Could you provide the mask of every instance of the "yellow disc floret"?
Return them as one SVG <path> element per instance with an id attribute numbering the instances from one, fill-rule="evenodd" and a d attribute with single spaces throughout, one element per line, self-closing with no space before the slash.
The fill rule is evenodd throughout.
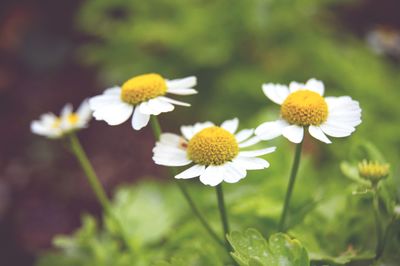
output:
<path id="1" fill-rule="evenodd" d="M 138 76 L 132 78 L 127 81 L 122 85 L 121 98 L 124 102 L 135 105 L 137 104 L 166 94 L 167 88 L 166 83 L 163 77 L 157 74 L 152 73 L 150 74 L 146 74 Z"/>
<path id="2" fill-rule="evenodd" d="M 389 174 L 389 164 L 382 163 L 364 160 L 362 162 L 358 164 L 358 170 L 361 177 L 370 181 L 374 183 L 376 183 L 380 180 L 386 178 Z"/>
<path id="3" fill-rule="evenodd" d="M 328 114 L 328 107 L 323 97 L 319 94 L 315 92 L 308 90 L 300 90 L 290 94 L 286 99 L 281 106 L 281 114 L 282 118 L 292 124 L 303 126 L 315 125 L 319 125 L 325 121 L 326 121 Z"/>
<path id="4" fill-rule="evenodd" d="M 78 114 L 74 113 L 72 113 L 68 115 L 67 120 L 71 125 L 73 125 L 77 124 L 78 120 L 79 122 L 79 118 Z"/>
<path id="5" fill-rule="evenodd" d="M 206 128 L 195 134 L 189 142 L 187 146 L 188 157 L 196 164 L 205 165 L 221 165 L 233 159 L 238 155 L 239 149 L 238 144 L 234 135 L 229 132 L 221 127 L 214 126 L 212 127 Z"/>

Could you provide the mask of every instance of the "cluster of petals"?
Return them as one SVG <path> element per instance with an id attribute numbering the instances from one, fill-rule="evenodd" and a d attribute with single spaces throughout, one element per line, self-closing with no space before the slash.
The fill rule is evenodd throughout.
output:
<path id="1" fill-rule="evenodd" d="M 263 169 L 269 167 L 268 161 L 258 157 L 275 151 L 276 147 L 272 147 L 261 149 L 248 151 L 242 150 L 258 143 L 260 139 L 253 135 L 254 129 L 244 129 L 237 132 L 239 120 L 236 118 L 222 123 L 220 127 L 234 135 L 239 147 L 239 152 L 235 158 L 220 165 L 208 165 L 196 164 L 189 158 L 186 144 L 199 132 L 204 129 L 215 126 L 212 122 L 197 123 L 193 125 L 181 127 L 181 135 L 170 133 L 163 133 L 153 150 L 153 159 L 156 164 L 167 166 L 184 166 L 194 164 L 174 177 L 178 179 L 187 179 L 199 176 L 202 183 L 206 185 L 215 186 L 224 181 L 228 183 L 235 183 L 244 178 L 249 170 Z"/>
<path id="2" fill-rule="evenodd" d="M 324 99 L 328 109 L 327 119 L 319 125 L 313 125 L 303 126 L 305 125 L 292 124 L 281 117 L 277 121 L 266 122 L 260 125 L 256 129 L 255 134 L 264 140 L 269 140 L 282 135 L 290 141 L 294 143 L 298 143 L 302 142 L 304 135 L 304 131 L 307 127 L 310 135 L 319 140 L 325 143 L 332 143 L 328 136 L 341 138 L 349 136 L 355 131 L 355 127 L 361 123 L 361 109 L 358 102 L 347 96 L 339 97 L 325 97 Z M 289 96 L 294 93 L 301 90 L 313 91 L 323 97 L 325 89 L 322 82 L 315 79 L 310 79 L 304 84 L 296 82 L 291 82 L 289 86 L 269 83 L 262 86 L 263 92 L 270 100 L 281 106 Z"/>
<path id="3" fill-rule="evenodd" d="M 190 104 L 176 100 L 166 96 L 159 96 L 137 104 L 136 105 L 125 102 L 121 97 L 122 89 L 120 85 L 104 90 L 103 94 L 93 97 L 89 100 L 90 106 L 93 111 L 93 115 L 96 120 L 104 120 L 109 125 L 113 126 L 122 124 L 131 117 L 131 125 L 134 130 L 140 130 L 148 124 L 151 114 L 156 116 L 160 114 L 173 111 L 176 106 L 173 105 L 190 106 Z M 167 93 L 178 95 L 190 95 L 198 93 L 193 88 L 197 83 L 196 77 L 191 76 L 182 79 L 166 80 Z"/>
<path id="4" fill-rule="evenodd" d="M 36 120 L 31 123 L 31 131 L 35 134 L 43 136 L 54 139 L 57 138 L 61 138 L 65 134 L 69 132 L 81 129 L 87 127 L 92 115 L 87 99 L 80 104 L 76 112 L 73 112 L 73 106 L 70 104 L 66 104 L 62 109 L 59 116 L 52 113 L 46 113 L 40 116 L 39 120 Z"/>

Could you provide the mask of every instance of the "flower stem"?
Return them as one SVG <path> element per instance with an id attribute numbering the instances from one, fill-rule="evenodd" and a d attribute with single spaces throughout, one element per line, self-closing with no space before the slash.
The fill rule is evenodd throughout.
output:
<path id="1" fill-rule="evenodd" d="M 294 185 L 298 170 L 299 167 L 302 148 L 303 141 L 299 143 L 298 143 L 296 147 L 293 163 L 290 176 L 286 194 L 285 199 L 283 210 L 280 218 L 279 227 L 279 232 L 283 232 L 286 230 L 285 225 L 285 223 L 290 204 L 291 196 L 293 191 Z"/>
<path id="2" fill-rule="evenodd" d="M 374 186 L 373 201 L 373 205 L 375 221 L 377 238 L 376 251 L 376 257 L 374 258 L 378 259 L 382 254 L 383 250 L 383 240 L 382 223 L 380 217 L 379 202 L 378 191 L 377 186 Z"/>
<path id="3" fill-rule="evenodd" d="M 225 206 L 224 199 L 222 184 L 220 184 L 216 186 L 216 192 L 218 204 L 219 211 L 220 213 L 222 226 L 224 234 L 225 246 L 226 249 L 228 253 L 231 251 L 231 248 L 229 243 L 227 239 L 227 235 L 229 234 L 229 225 L 226 210 Z"/>
<path id="4" fill-rule="evenodd" d="M 70 146 L 73 153 L 76 157 L 82 168 L 87 177 L 89 183 L 97 199 L 102 207 L 104 212 L 110 216 L 116 224 L 120 232 L 124 247 L 125 248 L 130 246 L 129 242 L 125 235 L 123 227 L 118 219 L 112 211 L 111 204 L 104 189 L 103 188 L 83 148 L 80 143 L 78 138 L 74 132 L 70 132 L 72 133 L 68 134 L 70 142 Z"/>
<path id="5" fill-rule="evenodd" d="M 104 211 L 108 213 L 110 212 L 110 207 L 111 205 L 105 192 L 92 166 L 77 137 L 75 133 L 69 133 L 70 145 L 73 153 L 76 157 L 80 164 L 88 179 L 88 181 L 92 189 L 95 194 L 97 199 L 101 205 Z"/>
<path id="6" fill-rule="evenodd" d="M 208 223 L 200 211 L 197 207 L 184 184 L 178 180 L 176 180 L 176 183 L 187 202 L 190 208 L 193 213 L 198 219 L 205 229 L 209 234 L 216 242 L 222 246 L 224 246 L 224 244 L 215 232 Z M 154 135 L 157 141 L 159 139 L 162 132 L 161 127 L 158 120 L 156 116 L 151 116 L 151 123 Z M 170 168 L 171 170 L 171 175 L 175 176 L 176 172 L 175 168 Z"/>

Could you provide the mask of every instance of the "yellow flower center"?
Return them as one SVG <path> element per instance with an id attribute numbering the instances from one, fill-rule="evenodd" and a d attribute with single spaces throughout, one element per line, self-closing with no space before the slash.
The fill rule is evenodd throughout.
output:
<path id="1" fill-rule="evenodd" d="M 358 164 L 358 169 L 360 176 L 364 178 L 373 182 L 376 182 L 382 179 L 387 177 L 389 174 L 389 164 L 386 164 L 364 160 L 362 162 Z"/>
<path id="2" fill-rule="evenodd" d="M 122 101 L 131 104 L 135 105 L 137 104 L 166 94 L 167 88 L 166 83 L 163 77 L 157 74 L 152 73 L 150 74 L 146 74 L 134 77 L 125 82 L 122 86 L 121 97 Z"/>
<path id="3" fill-rule="evenodd" d="M 221 165 L 235 158 L 239 152 L 239 148 L 235 136 L 226 130 L 216 126 L 206 128 L 195 134 L 192 138 L 188 143 L 187 148 L 188 156 L 191 160 L 197 164 L 204 165 Z"/>
<path id="4" fill-rule="evenodd" d="M 281 116 L 287 121 L 291 124 L 294 124 L 302 126 L 319 125 L 325 121 L 326 121 L 328 114 L 328 107 L 323 97 L 317 93 L 309 90 L 300 90 L 290 94 L 286 99 L 281 106 Z"/>
<path id="5" fill-rule="evenodd" d="M 74 113 L 70 113 L 72 114 L 68 115 L 67 120 L 71 125 L 75 125 L 78 122 L 79 118 L 78 114 Z"/>

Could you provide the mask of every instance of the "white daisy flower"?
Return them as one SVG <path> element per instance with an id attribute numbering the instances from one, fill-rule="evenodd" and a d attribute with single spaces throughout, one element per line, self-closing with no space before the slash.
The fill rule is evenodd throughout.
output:
<path id="1" fill-rule="evenodd" d="M 93 116 L 98 120 L 103 120 L 112 126 L 121 124 L 127 120 L 132 116 L 131 124 L 134 130 L 139 130 L 147 125 L 151 115 L 156 115 L 174 110 L 174 105 L 190 106 L 190 104 L 172 99 L 165 96 L 167 93 L 181 95 L 190 95 L 198 93 L 192 88 L 197 82 L 196 77 L 192 76 L 181 79 L 167 80 L 158 74 L 151 73 L 137 76 L 132 78 L 124 83 L 121 88 L 117 86 L 106 90 L 102 93 L 104 94 L 92 97 L 89 101 L 90 107 L 94 111 Z"/>
<path id="2" fill-rule="evenodd" d="M 350 96 L 332 97 L 323 97 L 324 91 L 324 83 L 315 79 L 309 79 L 306 84 L 291 82 L 289 86 L 277 84 L 264 84 L 262 88 L 265 95 L 273 102 L 281 105 L 281 118 L 275 121 L 269 122 L 265 122 L 256 128 L 255 134 L 263 140 L 269 140 L 281 135 L 285 137 L 290 141 L 294 143 L 298 143 L 302 142 L 304 134 L 304 129 L 307 128 L 310 135 L 319 140 L 326 143 L 332 143 L 326 135 L 333 137 L 346 137 L 355 131 L 355 127 L 361 123 L 361 109 L 358 102 L 353 100 Z"/>
<path id="3" fill-rule="evenodd" d="M 200 181 L 206 185 L 215 186 L 224 181 L 230 183 L 235 183 L 244 178 L 247 170 L 252 170 L 268 168 L 270 164 L 265 160 L 258 157 L 275 151 L 276 147 L 271 147 L 263 149 L 250 151 L 242 151 L 242 149 L 253 145 L 259 142 L 259 138 L 253 135 L 254 129 L 244 129 L 235 134 L 237 130 L 239 121 L 235 118 L 224 122 L 219 126 L 215 126 L 212 122 L 198 123 L 192 126 L 182 126 L 181 129 L 182 136 L 170 133 L 165 133 L 161 134 L 160 139 L 153 150 L 153 159 L 156 164 L 167 166 L 184 166 L 192 163 L 195 164 L 174 177 L 178 179 L 188 179 L 200 176 Z"/>
<path id="4" fill-rule="evenodd" d="M 84 100 L 76 112 L 73 112 L 72 104 L 66 104 L 63 108 L 59 117 L 52 113 L 47 113 L 42 115 L 39 120 L 36 120 L 31 123 L 31 129 L 32 133 L 54 139 L 63 137 L 62 136 L 66 133 L 83 128 L 87 127 L 88 123 L 91 118 L 91 111 L 88 104 L 87 100 Z"/>

